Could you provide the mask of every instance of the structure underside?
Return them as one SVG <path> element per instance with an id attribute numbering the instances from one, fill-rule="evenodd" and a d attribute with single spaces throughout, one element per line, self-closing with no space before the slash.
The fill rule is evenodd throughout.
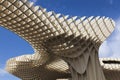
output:
<path id="1" fill-rule="evenodd" d="M 12 74 L 24 80 L 55 80 L 61 78 L 69 78 L 73 80 L 105 80 L 104 73 L 103 75 L 103 70 L 100 65 L 98 58 L 98 53 L 99 47 L 102 43 L 113 31 L 115 26 L 114 22 L 111 18 L 105 17 L 99 17 L 101 16 L 93 17 L 95 16 L 87 17 L 85 16 L 80 18 L 76 16 L 72 17 L 66 16 L 59 14 L 57 14 L 52 11 L 48 12 L 43 8 L 38 6 L 34 6 L 33 3 L 26 0 L 0 0 L 0 25 L 5 28 L 8 29 L 24 39 L 33 47 L 35 53 L 32 55 L 25 55 L 8 60 L 6 67 L 6 70 Z"/>
<path id="2" fill-rule="evenodd" d="M 45 66 L 42 65 L 38 67 L 39 66 L 34 67 L 30 65 L 31 64 L 31 60 L 30 62 L 26 61 L 28 62 L 23 61 L 25 62 L 21 61 L 26 59 L 26 57 L 32 56 L 30 55 L 23 55 L 25 56 L 15 57 L 17 58 L 12 58 L 8 61 L 9 65 L 7 65 L 6 69 L 11 73 L 17 77 L 22 79 L 25 80 L 57 80 L 55 79 L 60 80 L 71 80 L 72 76 L 71 75 L 70 69 L 68 65 L 64 60 L 58 58 L 54 61 L 50 63 L 52 64 L 43 65 Z M 119 80 L 120 78 L 120 68 L 119 70 L 120 64 L 120 59 L 105 58 L 101 58 L 99 59 L 101 67 L 105 75 L 106 80 Z M 10 68 L 11 61 L 14 62 L 14 66 L 13 63 L 11 67 Z M 19 61 L 18 62 L 14 60 L 19 58 Z M 100 71 L 96 72 L 96 73 L 100 73 L 98 72 Z M 8 67 L 9 69 L 9 70 L 7 69 Z M 94 70 L 93 68 L 92 70 Z M 29 63 L 29 66 L 28 64 Z"/>

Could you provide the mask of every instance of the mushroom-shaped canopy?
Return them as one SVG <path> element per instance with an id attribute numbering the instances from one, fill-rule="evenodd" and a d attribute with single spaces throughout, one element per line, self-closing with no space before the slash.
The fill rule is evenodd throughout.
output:
<path id="1" fill-rule="evenodd" d="M 111 33 L 114 29 L 115 23 L 114 25 L 114 21 L 110 18 L 97 16 L 97 17 L 92 16 L 90 17 L 83 16 L 85 17 L 79 17 L 75 16 L 70 18 L 67 14 L 66 16 L 59 14 L 57 14 L 52 11 L 48 12 L 43 8 L 38 6 L 34 6 L 32 2 L 30 2 L 27 0 L 0 0 L 0 25 L 12 31 L 30 43 L 30 44 L 33 48 L 35 52 L 33 55 L 28 55 L 10 59 L 7 64 L 7 68 L 6 68 L 10 73 L 14 73 L 14 75 L 16 75 L 24 79 L 27 77 L 18 72 L 23 72 L 24 70 L 23 69 L 27 70 L 25 74 L 28 74 L 28 72 L 32 74 L 33 73 L 28 71 L 29 67 L 35 68 L 36 70 L 36 67 L 40 69 L 39 67 L 42 66 L 44 69 L 44 66 L 49 67 L 51 66 L 48 66 L 54 62 L 58 65 L 62 66 L 67 63 L 61 62 L 64 64 L 57 64 L 62 60 L 61 58 L 65 57 L 74 58 L 81 55 L 80 52 L 78 54 L 77 51 L 81 51 L 81 53 L 87 49 L 89 48 L 86 48 L 92 45 L 92 47 L 88 50 L 92 50 L 93 47 L 97 50 L 100 45 Z M 77 71 L 81 73 L 84 72 L 84 68 L 83 71 Z M 85 63 L 86 65 L 88 60 L 87 59 Z M 39 76 L 35 74 L 34 72 L 35 76 Z M 72 53 L 76 53 L 77 54 L 72 54 Z"/>

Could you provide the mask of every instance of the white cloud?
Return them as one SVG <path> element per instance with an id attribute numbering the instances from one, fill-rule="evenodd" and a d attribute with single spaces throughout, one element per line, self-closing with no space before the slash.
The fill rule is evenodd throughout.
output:
<path id="1" fill-rule="evenodd" d="M 117 28 L 120 34 L 120 16 L 116 21 L 116 30 Z"/>
<path id="2" fill-rule="evenodd" d="M 100 53 L 99 56 L 102 57 L 109 57 L 113 54 L 110 52 L 112 52 L 108 44 L 108 41 L 106 41 L 100 46 L 99 53 Z"/>
<path id="3" fill-rule="evenodd" d="M 111 38 L 107 39 L 107 41 L 103 43 L 101 47 L 99 53 L 100 51 L 100 57 L 109 57 L 120 58 L 120 18 L 119 18 L 115 21 L 116 23 L 115 30 L 114 31 L 110 37 Z"/>
<path id="4" fill-rule="evenodd" d="M 7 74 L 8 74 L 5 70 L 0 68 L 0 77 L 2 77 L 6 75 Z"/>
<path id="5" fill-rule="evenodd" d="M 113 55 L 110 57 L 116 57 L 120 58 L 120 19 L 119 17 L 116 21 L 116 27 L 114 33 L 115 34 L 111 37 L 113 38 L 110 43 L 110 46 L 113 52 Z"/>
<path id="6" fill-rule="evenodd" d="M 8 73 L 4 70 L 4 66 L 6 66 L 0 63 L 0 77 L 3 77 L 7 75 Z"/>
<path id="7" fill-rule="evenodd" d="M 20 79 L 10 74 L 2 68 L 0 68 L 0 80 L 20 80 Z"/>
<path id="8" fill-rule="evenodd" d="M 36 3 L 38 1 L 36 0 L 29 0 L 32 2 Z"/>

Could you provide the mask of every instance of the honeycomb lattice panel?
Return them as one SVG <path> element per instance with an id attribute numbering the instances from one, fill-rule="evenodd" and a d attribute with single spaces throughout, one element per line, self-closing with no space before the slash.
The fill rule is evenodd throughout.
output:
<path id="1" fill-rule="evenodd" d="M 63 77 L 70 76 L 67 74 L 69 68 L 68 67 L 67 63 L 64 62 L 59 56 L 60 56 L 64 57 L 69 56 L 70 58 L 78 56 L 70 53 L 75 53 L 78 51 L 86 51 L 87 47 L 92 45 L 92 47 L 98 48 L 103 41 L 110 35 L 113 30 L 115 25 L 113 20 L 111 18 L 98 16 L 96 17 L 93 16 L 89 17 L 83 16 L 85 17 L 79 17 L 75 16 L 73 17 L 69 17 L 69 15 L 56 14 L 55 12 L 51 11 L 50 12 L 46 11 L 47 10 L 43 8 L 38 6 L 34 6 L 34 4 L 33 3 L 28 1 L 29 0 L 0 0 L 0 25 L 7 29 L 11 30 L 12 31 L 30 43 L 33 48 L 35 52 L 33 55 L 29 55 L 13 58 L 8 61 L 7 64 L 6 70 L 7 70 L 11 73 L 23 79 L 30 79 L 35 78 L 39 80 L 40 77 L 42 79 L 43 74 L 39 74 L 42 69 L 45 75 L 46 74 L 47 76 L 47 73 L 52 76 L 51 74 L 58 74 L 61 76 L 57 76 L 54 78 L 59 77 L 65 78 Z M 88 42 L 88 44 L 87 44 L 82 41 Z M 21 73 L 23 70 L 23 74 Z"/>
<path id="2" fill-rule="evenodd" d="M 34 6 L 33 3 L 30 2 L 26 0 L 1 0 L 0 3 L 1 4 L 0 7 L 0 25 L 14 32 L 26 40 L 32 45 L 35 50 L 40 51 L 45 51 L 45 47 L 43 43 L 46 39 L 50 39 L 52 41 L 54 40 L 51 38 L 55 37 L 55 41 L 59 40 L 59 38 L 55 36 L 68 37 L 72 35 L 75 37 L 81 36 L 82 37 L 90 38 L 90 37 L 94 39 L 94 40 L 103 41 L 108 37 L 113 30 L 114 26 L 114 21 L 113 23 L 112 19 L 103 17 L 84 17 L 80 18 L 76 16 L 74 17 L 64 16 L 60 14 L 56 14 L 53 12 L 47 12 L 46 9 L 42 8 L 38 6 Z M 65 46 L 65 49 L 67 45 L 65 44 L 64 44 L 60 47 Z M 68 47 L 72 47 L 72 44 L 71 46 Z M 60 49 L 59 51 L 61 51 Z"/>

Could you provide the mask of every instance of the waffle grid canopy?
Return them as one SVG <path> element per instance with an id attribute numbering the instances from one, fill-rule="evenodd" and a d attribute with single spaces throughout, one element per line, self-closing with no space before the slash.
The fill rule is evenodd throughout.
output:
<path id="1" fill-rule="evenodd" d="M 12 74 L 24 80 L 55 80 L 61 78 L 71 78 L 71 76 L 73 80 L 105 80 L 105 78 L 101 67 L 100 66 L 98 59 L 98 50 L 101 43 L 111 34 L 114 29 L 115 23 L 114 25 L 114 21 L 110 18 L 97 16 L 97 17 L 92 16 L 90 17 L 83 16 L 85 17 L 79 17 L 75 16 L 73 17 L 69 17 L 69 15 L 56 14 L 56 13 L 52 11 L 48 12 L 43 8 L 39 6 L 34 6 L 32 2 L 30 2 L 27 0 L 0 0 L 0 25 L 9 30 L 15 33 L 30 43 L 30 44 L 33 48 L 35 53 L 32 55 L 24 55 L 19 57 L 13 58 L 12 58 L 7 61 L 6 70 Z M 90 74 L 91 70 L 94 71 L 93 74 Z"/>

